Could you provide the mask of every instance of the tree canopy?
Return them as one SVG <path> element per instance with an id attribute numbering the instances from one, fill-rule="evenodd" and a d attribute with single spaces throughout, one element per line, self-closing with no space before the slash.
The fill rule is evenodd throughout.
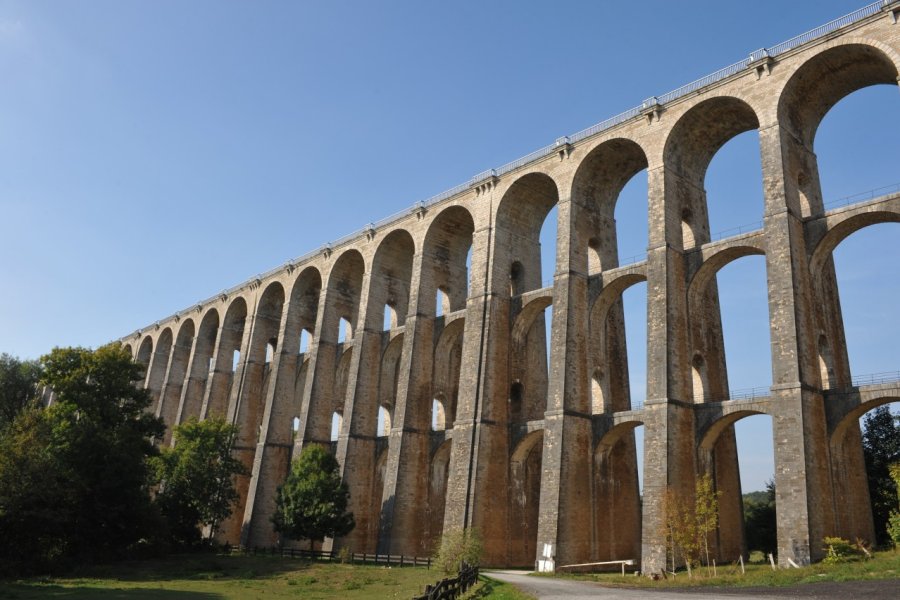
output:
<path id="1" fill-rule="evenodd" d="M 200 526 L 208 526 L 210 538 L 214 536 L 220 523 L 230 515 L 238 495 L 234 483 L 234 476 L 246 472 L 242 463 L 231 454 L 232 441 L 238 429 L 221 418 L 212 418 L 201 421 L 192 418 L 174 429 L 175 447 L 162 450 L 160 456 L 151 459 L 160 485 L 156 500 L 168 524 L 171 538 L 176 544 L 191 546 L 201 539 Z"/>
<path id="2" fill-rule="evenodd" d="M 36 387 L 41 377 L 41 365 L 37 361 L 21 360 L 3 352 L 0 356 L 0 430 L 10 423 L 36 396 Z"/>
<path id="3" fill-rule="evenodd" d="M 863 446 L 877 543 L 882 545 L 891 543 L 888 531 L 888 521 L 891 510 L 895 508 L 897 497 L 897 487 L 890 475 L 889 468 L 891 464 L 900 461 L 900 423 L 898 423 L 898 416 L 892 415 L 888 406 L 883 405 L 867 413 L 864 418 Z"/>
<path id="4" fill-rule="evenodd" d="M 143 371 L 117 343 L 93 351 L 82 348 L 57 348 L 42 358 L 43 372 L 42 383 L 53 387 L 57 400 L 48 408 L 25 408 L 0 435 L 0 540 L 0 564 L 12 570 L 36 570 L 67 557 L 83 560 L 113 556 L 138 542 L 156 527 L 149 494 L 148 457 L 156 453 L 150 440 L 164 431 L 162 422 L 146 412 L 151 400 L 147 391 L 136 387 Z"/>
<path id="5" fill-rule="evenodd" d="M 346 484 L 342 483 L 337 460 L 321 446 L 311 445 L 303 449 L 301 456 L 292 462 L 291 470 L 284 484 L 278 488 L 275 514 L 272 520 L 276 531 L 291 539 L 308 539 L 312 550 L 314 542 L 321 541 L 326 537 L 343 536 L 350 532 L 355 525 L 353 514 L 346 511 L 349 494 Z"/>

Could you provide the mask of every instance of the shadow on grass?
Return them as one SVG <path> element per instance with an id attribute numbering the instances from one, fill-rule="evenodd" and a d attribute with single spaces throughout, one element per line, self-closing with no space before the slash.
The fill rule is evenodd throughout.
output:
<path id="1" fill-rule="evenodd" d="M 164 600 L 168 599 L 177 600 L 220 600 L 225 597 L 214 593 L 139 588 L 123 589 L 111 589 L 89 586 L 64 587 L 57 585 L 37 585 L 11 584 L 4 586 L 0 586 L 0 600 L 23 600 L 40 599 L 77 600 L 97 599 L 102 600 Z"/>
<path id="2" fill-rule="evenodd" d="M 84 566 L 56 576 L 57 578 L 74 579 L 106 579 L 133 582 L 170 580 L 175 579 L 209 581 L 264 578 L 309 569 L 312 563 L 299 559 L 282 558 L 273 556 L 233 556 L 208 554 L 204 555 L 189 554 L 187 555 L 175 555 L 160 559 L 132 561 L 102 565 Z"/>

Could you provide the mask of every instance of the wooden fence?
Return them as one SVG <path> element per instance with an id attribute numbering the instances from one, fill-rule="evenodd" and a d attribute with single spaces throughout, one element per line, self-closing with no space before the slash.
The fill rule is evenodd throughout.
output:
<path id="1" fill-rule="evenodd" d="M 274 547 L 264 548 L 256 547 L 248 548 L 230 547 L 227 553 L 232 554 L 270 556 L 278 556 L 285 558 L 330 561 L 334 562 L 344 560 L 352 564 L 379 564 L 393 566 L 424 566 L 430 568 L 433 559 L 429 558 L 400 555 L 389 555 L 361 553 L 351 553 L 343 555 L 338 551 L 313 551 L 294 548 Z"/>
<path id="2" fill-rule="evenodd" d="M 424 594 L 413 598 L 413 600 L 455 600 L 464 593 L 476 583 L 478 578 L 478 566 L 468 566 L 464 562 L 456 578 L 442 580 L 433 585 L 426 586 Z"/>

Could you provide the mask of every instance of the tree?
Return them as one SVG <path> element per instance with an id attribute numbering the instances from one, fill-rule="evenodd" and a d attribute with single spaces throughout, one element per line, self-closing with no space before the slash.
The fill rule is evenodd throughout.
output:
<path id="1" fill-rule="evenodd" d="M 246 473 L 245 466 L 231 454 L 232 442 L 238 429 L 221 418 L 212 418 L 201 421 L 192 418 L 174 429 L 175 447 L 162 450 L 160 456 L 153 458 L 152 462 L 159 484 L 156 500 L 162 514 L 166 519 L 172 539 L 176 544 L 189 546 L 198 542 L 201 537 L 200 526 L 208 526 L 211 539 L 215 534 L 219 524 L 229 516 L 238 497 L 233 476 Z"/>
<path id="2" fill-rule="evenodd" d="M 149 394 L 134 384 L 141 379 L 141 368 L 118 343 L 92 351 L 82 348 L 56 349 L 41 359 L 44 369 L 42 383 L 53 387 L 58 401 L 45 410 L 37 407 L 22 411 L 0 437 L 0 540 L 0 556 L 23 570 L 38 568 L 65 558 L 87 560 L 116 556 L 150 534 L 156 524 L 150 502 L 147 458 L 155 453 L 150 440 L 164 431 L 163 423 L 146 412 L 150 402 Z M 29 539 L 36 531 L 39 541 Z"/>
<path id="3" fill-rule="evenodd" d="M 900 428 L 897 421 L 898 417 L 892 415 L 888 406 L 883 405 L 866 414 L 864 421 L 863 446 L 877 543 L 881 545 L 890 543 L 887 527 L 890 512 L 896 504 L 897 488 L 889 473 L 889 465 L 900 460 Z"/>
<path id="4" fill-rule="evenodd" d="M 41 365 L 36 361 L 22 361 L 8 354 L 2 353 L 0 357 L 0 429 L 6 427 L 36 396 L 36 387 L 41 376 Z"/>
<path id="5" fill-rule="evenodd" d="M 700 562 L 701 552 L 705 555 L 707 566 L 710 564 L 708 538 L 715 531 L 718 524 L 718 499 L 721 493 L 714 490 L 712 479 L 708 473 L 696 479 L 693 502 L 689 502 L 679 496 L 672 487 L 666 489 L 663 508 L 664 512 L 663 533 L 667 542 L 667 549 L 671 557 L 673 571 L 676 560 L 676 554 L 680 554 L 691 577 L 692 568 Z"/>
<path id="6" fill-rule="evenodd" d="M 887 531 L 895 550 L 900 544 L 900 462 L 890 464 L 889 473 L 898 491 L 894 506 L 889 514 L 889 520 L 887 526 Z"/>
<path id="7" fill-rule="evenodd" d="M 346 511 L 349 494 L 346 484 L 342 483 L 337 460 L 321 446 L 311 445 L 303 449 L 299 458 L 292 462 L 291 471 L 283 485 L 278 488 L 276 500 L 276 510 L 272 520 L 276 531 L 291 539 L 308 539 L 312 550 L 316 541 L 323 541 L 325 537 L 336 537 L 345 535 L 351 531 L 355 525 L 353 514 Z"/>
<path id="8" fill-rule="evenodd" d="M 744 494 L 744 514 L 747 548 L 751 551 L 758 550 L 765 554 L 772 553 L 777 553 L 777 537 L 776 514 L 775 487 L 774 479 L 766 482 L 766 491 L 753 493 L 762 495 L 762 498 L 755 498 L 750 494 Z"/>
<path id="9" fill-rule="evenodd" d="M 444 574 L 451 575 L 460 571 L 462 563 L 475 566 L 480 564 L 483 551 L 483 544 L 477 529 L 460 529 L 456 528 L 444 533 L 441 537 L 441 541 L 434 558 L 436 567 L 443 570 Z"/>

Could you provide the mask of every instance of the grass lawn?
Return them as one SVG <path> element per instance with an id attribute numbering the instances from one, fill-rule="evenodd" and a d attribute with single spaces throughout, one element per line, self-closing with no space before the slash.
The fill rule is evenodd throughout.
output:
<path id="1" fill-rule="evenodd" d="M 228 600 L 270 598 L 336 599 L 397 598 L 407 600 L 423 592 L 425 586 L 442 578 L 439 570 L 409 567 L 359 566 L 324 563 L 309 563 L 299 560 L 264 557 L 219 556 L 211 555 L 184 555 L 155 560 L 129 562 L 86 568 L 62 576 L 37 578 L 12 582 L 0 582 L 0 600 L 50 599 L 73 600 L 89 599 L 108 600 L 118 599 L 139 600 L 171 599 L 178 600 Z"/>
<path id="2" fill-rule="evenodd" d="M 685 571 L 679 571 L 676 577 L 669 575 L 667 579 L 653 580 L 648 577 L 607 573 L 603 574 L 574 574 L 561 576 L 593 581 L 612 586 L 650 588 L 692 587 L 703 586 L 782 586 L 808 583 L 834 581 L 834 582 L 879 579 L 895 579 L 900 577 L 900 552 L 894 551 L 876 552 L 873 558 L 865 561 L 861 560 L 833 565 L 819 563 L 808 567 L 772 570 L 769 564 L 746 564 L 746 574 L 742 574 L 738 565 L 719 565 L 717 569 L 718 577 L 708 575 L 705 567 L 695 569 L 690 579 Z"/>
<path id="3" fill-rule="evenodd" d="M 532 596 L 524 593 L 513 586 L 509 584 L 495 580 L 483 575 L 479 575 L 479 584 L 464 596 L 462 600 L 534 600 Z"/>

